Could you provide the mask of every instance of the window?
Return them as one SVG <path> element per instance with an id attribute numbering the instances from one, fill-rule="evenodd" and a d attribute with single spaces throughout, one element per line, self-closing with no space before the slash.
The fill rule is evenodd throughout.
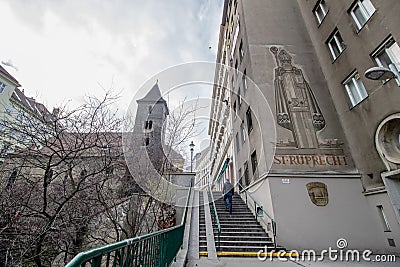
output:
<path id="1" fill-rule="evenodd" d="M 0 92 L 1 94 L 4 90 L 6 86 L 6 84 L 0 81 Z"/>
<path id="2" fill-rule="evenodd" d="M 397 76 L 396 80 L 397 80 L 398 85 L 400 85 L 400 79 L 399 75 L 400 65 L 400 48 L 399 46 L 391 36 L 372 54 L 372 55 L 378 66 L 384 67 L 389 69 L 393 71 Z"/>
<path id="3" fill-rule="evenodd" d="M 23 119 L 23 115 L 24 116 L 22 111 L 19 111 L 17 117 L 17 119 L 21 121 Z"/>
<path id="4" fill-rule="evenodd" d="M 367 97 L 368 95 L 364 86 L 361 80 L 359 73 L 355 71 L 343 82 L 344 88 L 345 86 L 346 91 L 351 103 L 352 107 L 356 106 L 359 103 Z"/>
<path id="5" fill-rule="evenodd" d="M 256 151 L 254 151 L 251 155 L 252 171 L 254 175 L 256 171 L 258 166 Z"/>
<path id="6" fill-rule="evenodd" d="M 236 133 L 235 139 L 236 143 L 237 151 L 241 150 L 240 149 L 240 148 L 239 133 L 240 132 Z"/>
<path id="7" fill-rule="evenodd" d="M 144 144 L 146 146 L 148 146 L 150 142 L 150 138 L 149 137 L 145 137 Z"/>
<path id="8" fill-rule="evenodd" d="M 236 59 L 235 64 L 235 71 L 237 74 L 238 66 L 238 62 Z"/>
<path id="9" fill-rule="evenodd" d="M 352 8 L 351 7 L 350 14 L 351 16 L 355 22 L 358 29 L 360 30 L 366 23 L 371 16 L 372 16 L 376 9 L 375 8 L 372 4 L 370 0 L 358 0 Z"/>
<path id="10" fill-rule="evenodd" d="M 243 88 L 244 92 L 246 92 L 248 88 L 247 82 L 247 78 L 246 69 L 244 69 L 242 78 Z"/>
<path id="11" fill-rule="evenodd" d="M 13 109 L 12 105 L 8 105 L 5 110 L 7 114 L 8 112 L 9 116 L 13 110 Z"/>
<path id="12" fill-rule="evenodd" d="M 239 108 L 242 104 L 241 91 L 240 87 L 239 86 L 237 97 L 238 95 L 238 100 Z"/>
<path id="13" fill-rule="evenodd" d="M 82 169 L 84 170 L 81 170 L 80 175 L 81 178 L 84 178 L 87 174 L 88 173 L 86 169 Z"/>
<path id="14" fill-rule="evenodd" d="M 244 125 L 244 121 L 243 120 L 240 126 L 241 135 L 242 139 L 242 143 L 245 143 L 246 139 L 246 134 Z"/>
<path id="15" fill-rule="evenodd" d="M 244 56 L 243 43 L 242 39 L 240 42 L 239 49 L 240 60 L 242 60 Z"/>
<path id="16" fill-rule="evenodd" d="M 16 179 L 18 174 L 17 170 L 14 170 L 11 174 L 8 180 L 6 187 L 6 189 L 10 189 L 15 182 Z"/>
<path id="17" fill-rule="evenodd" d="M 231 85 L 232 86 L 231 89 L 233 90 L 235 86 L 234 77 L 233 73 L 232 72 Z"/>
<path id="18" fill-rule="evenodd" d="M 145 129 L 150 130 L 152 129 L 152 125 L 153 123 L 150 119 L 149 121 L 145 121 Z"/>
<path id="19" fill-rule="evenodd" d="M 318 22 L 318 24 L 321 24 L 323 20 L 327 14 L 328 10 L 328 8 L 325 2 L 325 0 L 320 0 L 322 1 L 317 2 L 316 6 L 314 8 L 313 12 Z"/>
<path id="20" fill-rule="evenodd" d="M 244 181 L 243 181 L 245 186 L 249 185 L 250 183 L 249 176 L 248 163 L 247 160 L 244 164 Z"/>
<path id="21" fill-rule="evenodd" d="M 385 232 L 389 232 L 391 231 L 385 215 L 384 210 L 382 205 L 378 205 L 377 207 L 379 216 Z"/>
<path id="22" fill-rule="evenodd" d="M 249 133 L 252 131 L 253 127 L 252 118 L 251 111 L 250 107 L 249 107 L 246 112 L 246 118 L 247 122 L 248 132 Z"/>
<path id="23" fill-rule="evenodd" d="M 236 105 L 236 100 L 233 105 L 234 118 L 236 118 L 236 108 L 237 110 Z"/>
<path id="24" fill-rule="evenodd" d="M 335 30 L 329 39 L 328 38 L 327 44 L 329 48 L 331 55 L 334 60 L 343 52 L 346 47 L 342 38 L 339 31 L 336 28 Z"/>

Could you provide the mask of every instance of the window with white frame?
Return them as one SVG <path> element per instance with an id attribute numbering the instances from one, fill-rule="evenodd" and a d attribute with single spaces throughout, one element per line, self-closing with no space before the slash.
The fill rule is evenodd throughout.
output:
<path id="1" fill-rule="evenodd" d="M 356 106 L 358 104 L 368 96 L 367 92 L 361 80 L 361 78 L 358 72 L 354 71 L 343 83 L 350 101 L 352 107 Z"/>
<path id="2" fill-rule="evenodd" d="M 376 10 L 370 0 L 358 0 L 355 4 L 350 10 L 350 14 L 359 30 L 363 27 Z"/>
<path id="3" fill-rule="evenodd" d="M 6 86 L 6 84 L 0 81 L 0 92 L 1 94 L 4 90 Z"/>
<path id="4" fill-rule="evenodd" d="M 313 12 L 318 22 L 318 24 L 321 24 L 323 20 L 327 14 L 328 12 L 328 8 L 326 4 L 325 0 L 319 0 L 313 10 Z"/>
<path id="5" fill-rule="evenodd" d="M 372 55 L 378 66 L 387 68 L 391 70 L 395 73 L 397 77 L 396 79 L 398 84 L 400 85 L 400 78 L 399 74 L 400 68 L 400 48 L 393 38 L 394 37 L 389 37 Z"/>
<path id="6" fill-rule="evenodd" d="M 339 55 L 343 52 L 346 47 L 342 37 L 341 36 L 340 32 L 336 29 L 335 30 L 331 36 L 326 43 L 327 43 L 328 47 L 332 57 L 334 60 L 339 57 Z"/>

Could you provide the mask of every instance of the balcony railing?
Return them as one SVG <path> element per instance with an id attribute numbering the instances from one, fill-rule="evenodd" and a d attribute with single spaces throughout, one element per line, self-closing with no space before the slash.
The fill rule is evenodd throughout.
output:
<path id="1" fill-rule="evenodd" d="M 121 266 L 127 267 L 134 266 L 169 266 L 176 256 L 183 243 L 184 231 L 187 217 L 187 213 L 192 187 L 188 192 L 185 208 L 181 224 L 177 226 L 148 234 L 143 236 L 128 239 L 111 244 L 99 247 L 80 253 L 70 262 L 65 267 L 86 267 L 84 266 L 97 267 L 103 266 L 107 267 L 112 266 L 112 267 Z"/>

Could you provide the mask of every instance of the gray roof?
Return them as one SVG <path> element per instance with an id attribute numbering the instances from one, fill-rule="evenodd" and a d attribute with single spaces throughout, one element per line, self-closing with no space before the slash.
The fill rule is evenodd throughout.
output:
<path id="1" fill-rule="evenodd" d="M 166 101 L 162 98 L 161 92 L 158 85 L 158 83 L 157 81 L 154 85 L 146 95 L 141 99 L 137 100 L 138 104 L 140 102 L 148 102 L 154 105 L 154 104 L 158 103 L 162 103 L 165 105 L 167 114 L 169 114 L 168 106 Z"/>
<path id="2" fill-rule="evenodd" d="M 54 118 L 54 115 L 41 103 L 36 102 L 34 98 L 28 98 L 20 89 L 16 88 L 13 93 L 11 97 L 12 100 L 17 103 L 25 109 L 36 116 L 38 118 L 44 122 L 52 122 Z"/>
<path id="3" fill-rule="evenodd" d="M 0 73 L 4 75 L 7 78 L 18 86 L 21 86 L 17 80 L 0 65 Z"/>

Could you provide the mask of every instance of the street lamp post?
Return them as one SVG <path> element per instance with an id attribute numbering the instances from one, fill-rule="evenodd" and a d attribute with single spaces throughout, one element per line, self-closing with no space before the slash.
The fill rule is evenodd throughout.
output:
<path id="1" fill-rule="evenodd" d="M 194 144 L 192 140 L 190 144 L 189 144 L 191 155 L 191 172 L 193 172 L 193 153 L 195 145 Z"/>

